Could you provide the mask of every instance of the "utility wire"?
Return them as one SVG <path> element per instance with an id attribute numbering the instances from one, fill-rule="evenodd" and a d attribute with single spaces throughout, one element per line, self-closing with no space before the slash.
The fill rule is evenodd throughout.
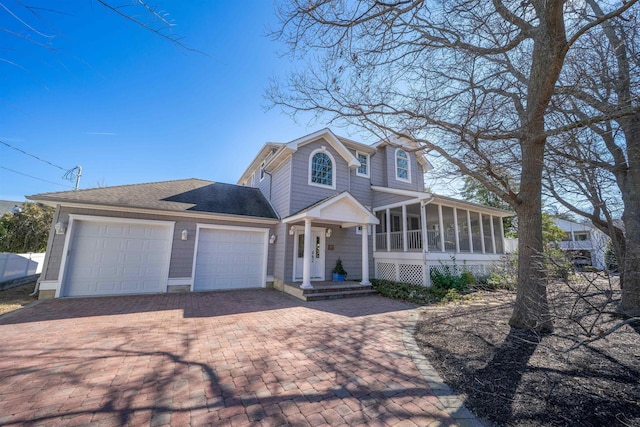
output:
<path id="1" fill-rule="evenodd" d="M 19 148 L 13 146 L 1 140 L 0 139 L 0 144 L 2 144 L 6 146 L 22 153 L 36 159 L 40 161 L 48 164 L 62 170 L 66 172 L 68 169 L 43 159 L 27 152 Z"/>
<path id="2" fill-rule="evenodd" d="M 69 186 L 50 181 L 30 175 L 1 166 L 0 165 L 0 169 L 2 169 L 21 175 L 32 178 L 37 180 L 56 185 L 67 188 L 69 188 L 73 189 L 74 187 Z"/>

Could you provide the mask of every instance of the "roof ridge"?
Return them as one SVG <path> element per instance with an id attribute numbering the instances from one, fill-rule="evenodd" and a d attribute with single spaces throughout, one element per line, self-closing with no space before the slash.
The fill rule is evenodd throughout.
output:
<path id="1" fill-rule="evenodd" d="M 82 189 L 56 192 L 57 191 L 52 192 L 40 193 L 26 197 L 28 198 L 32 196 L 50 194 L 78 193 L 83 192 L 99 190 L 108 189 L 113 189 L 127 187 L 146 185 L 155 184 L 160 184 L 174 182 L 197 181 L 212 183 L 216 183 L 215 181 L 211 181 L 197 178 L 187 178 L 183 179 L 171 180 L 148 182 L 143 183 L 125 184 L 117 185 L 101 187 L 86 188 Z"/>

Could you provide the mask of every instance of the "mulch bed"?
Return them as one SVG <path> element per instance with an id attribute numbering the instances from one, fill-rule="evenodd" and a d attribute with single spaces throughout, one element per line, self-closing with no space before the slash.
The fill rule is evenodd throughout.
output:
<path id="1" fill-rule="evenodd" d="M 0 315 L 16 310 L 37 300 L 37 296 L 31 296 L 28 294 L 32 293 L 35 287 L 35 282 L 26 284 L 0 291 Z"/>
<path id="2" fill-rule="evenodd" d="M 640 426 L 640 324 L 626 325 L 607 335 L 609 328 L 624 320 L 614 314 L 620 291 L 605 278 L 582 277 L 567 283 L 554 283 L 548 287 L 550 305 L 554 314 L 554 333 L 541 336 L 531 331 L 510 328 L 508 323 L 516 293 L 508 291 L 482 291 L 469 301 L 423 308 L 421 321 L 417 325 L 416 338 L 423 352 L 451 388 L 462 395 L 468 408 L 490 424 L 510 426 Z M 587 338 L 586 330 L 601 338 L 569 351 L 568 349 Z"/>

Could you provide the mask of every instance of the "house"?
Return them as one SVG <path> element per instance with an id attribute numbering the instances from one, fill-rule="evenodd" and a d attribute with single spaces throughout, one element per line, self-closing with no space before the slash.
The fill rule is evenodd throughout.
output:
<path id="1" fill-rule="evenodd" d="M 337 136 L 330 130 L 324 129 L 287 143 L 267 143 L 260 150 L 235 185 L 193 179 L 41 194 L 28 197 L 56 207 L 40 288 L 40 298 L 248 288 L 272 286 L 280 290 L 292 288 L 312 289 L 315 283 L 331 279 L 330 273 L 339 257 L 350 278 L 368 286 L 371 277 L 428 285 L 431 270 L 452 262 L 452 257 L 472 271 L 482 273 L 500 259 L 504 251 L 502 218 L 513 213 L 424 192 L 424 176 L 432 167 L 412 141 L 396 139 L 367 145 Z"/>
<path id="2" fill-rule="evenodd" d="M 556 217 L 554 219 L 555 225 L 565 232 L 563 240 L 558 243 L 558 247 L 563 250 L 568 252 L 573 257 L 574 265 L 578 268 L 582 268 L 586 266 L 592 266 L 600 270 L 606 269 L 605 255 L 608 247 L 610 238 L 604 233 L 587 222 L 580 223 Z"/>

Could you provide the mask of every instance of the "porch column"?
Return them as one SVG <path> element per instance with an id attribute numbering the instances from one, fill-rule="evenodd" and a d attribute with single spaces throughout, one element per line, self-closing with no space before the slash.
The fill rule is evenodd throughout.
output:
<path id="1" fill-rule="evenodd" d="M 403 251 L 406 252 L 408 251 L 407 232 L 407 222 L 406 205 L 402 205 L 402 229 L 403 247 Z"/>
<path id="2" fill-rule="evenodd" d="M 481 213 L 479 213 L 479 221 L 481 241 L 481 245 L 482 253 L 484 254 L 486 250 L 485 245 L 485 241 L 483 225 L 483 218 Z"/>
<path id="3" fill-rule="evenodd" d="M 421 203 L 421 207 L 420 211 L 421 215 L 422 243 L 422 247 L 424 253 L 429 251 L 428 242 L 427 221 L 426 216 L 426 205 L 425 205 Z"/>
<path id="4" fill-rule="evenodd" d="M 504 224 L 502 218 L 500 218 L 500 228 L 502 243 L 503 241 L 502 246 L 503 252 L 501 253 L 506 253 L 505 241 L 504 230 Z"/>
<path id="5" fill-rule="evenodd" d="M 362 240 L 361 238 L 362 246 L 362 280 L 359 284 L 366 285 L 370 285 L 369 276 L 369 263 L 368 240 L 368 224 L 362 224 Z"/>
<path id="6" fill-rule="evenodd" d="M 312 247 L 312 224 L 310 218 L 305 218 L 304 233 L 304 247 L 303 270 L 303 281 L 300 287 L 302 289 L 313 289 L 310 280 L 311 269 Z"/>
<path id="7" fill-rule="evenodd" d="M 457 208 L 453 206 L 453 216 L 454 226 L 455 244 L 455 248 L 456 254 L 460 252 L 459 236 L 458 217 L 457 212 Z"/>
<path id="8" fill-rule="evenodd" d="M 469 247 L 470 253 L 474 253 L 473 241 L 472 236 L 473 238 L 472 232 L 471 221 L 470 210 L 467 210 L 467 223 L 468 231 Z"/>
<path id="9" fill-rule="evenodd" d="M 442 205 L 439 204 L 438 207 L 439 222 L 440 232 L 440 236 L 441 252 L 445 252 L 445 237 L 444 233 L 445 233 L 443 220 Z"/>
<path id="10" fill-rule="evenodd" d="M 489 216 L 490 220 L 490 228 L 492 240 L 492 251 L 495 255 L 496 251 L 495 234 L 493 218 L 493 214 Z"/>
<path id="11" fill-rule="evenodd" d="M 388 208 L 387 207 L 385 215 L 386 229 L 386 248 L 387 252 L 391 251 L 391 237 L 390 232 L 391 226 L 390 213 L 390 209 Z"/>

